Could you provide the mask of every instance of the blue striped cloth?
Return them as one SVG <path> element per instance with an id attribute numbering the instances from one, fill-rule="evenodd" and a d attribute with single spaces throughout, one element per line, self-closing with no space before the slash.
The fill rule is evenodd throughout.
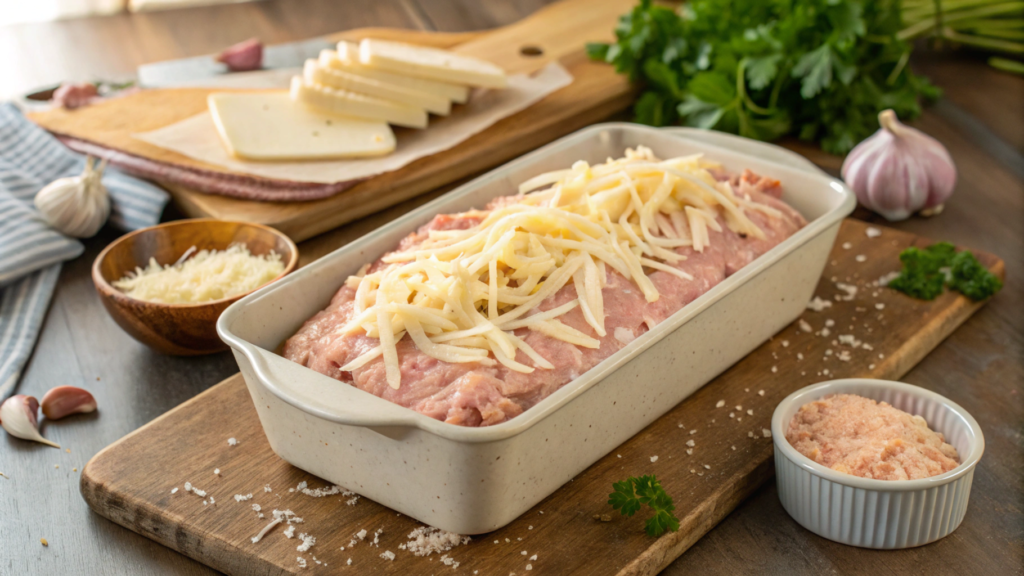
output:
<path id="1" fill-rule="evenodd" d="M 13 104 L 3 102 L 0 106 L 0 400 L 13 390 L 32 351 L 57 282 L 62 262 L 79 256 L 84 250 L 82 243 L 52 230 L 36 211 L 33 204 L 34 195 L 47 184 L 59 178 L 83 173 L 85 158 L 72 152 L 51 135 L 28 120 Z M 103 182 L 111 197 L 110 223 L 125 231 L 156 225 L 169 198 L 166 192 L 153 185 L 108 168 L 104 173 Z"/>

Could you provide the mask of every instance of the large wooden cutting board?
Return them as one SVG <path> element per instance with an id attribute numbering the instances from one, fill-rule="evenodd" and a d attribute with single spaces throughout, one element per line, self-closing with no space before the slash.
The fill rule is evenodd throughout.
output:
<path id="1" fill-rule="evenodd" d="M 508 526 L 448 552 L 461 565 L 456 573 L 494 575 L 652 575 L 660 571 L 700 538 L 773 474 L 771 438 L 763 437 L 776 404 L 795 389 L 829 378 L 858 376 L 891 379 L 900 378 L 981 306 L 951 292 L 929 303 L 872 285 L 873 281 L 898 267 L 898 252 L 910 245 L 928 245 L 931 241 L 886 228 L 878 238 L 868 238 L 865 222 L 846 220 L 816 293 L 834 304 L 822 312 L 807 311 L 802 318 L 817 331 L 833 320 L 830 337 L 802 331 L 795 323 Z M 279 460 L 267 443 L 242 378 L 235 375 L 98 453 L 83 470 L 80 490 L 95 512 L 229 575 L 303 573 L 296 558 L 304 558 L 310 571 L 321 573 L 382 574 L 448 574 L 438 554 L 419 558 L 398 547 L 419 523 L 364 498 L 349 507 L 344 496 L 314 498 L 289 490 L 302 481 L 321 488 L 326 483 Z M 654 539 L 643 533 L 644 513 L 631 518 L 620 517 L 605 503 L 613 483 L 631 475 L 655 473 L 676 503 L 681 530 Z M 317 537 L 309 552 L 297 552 L 297 540 L 285 538 L 279 525 L 256 545 L 249 540 L 268 523 L 250 508 L 259 503 L 268 519 L 272 509 L 290 509 L 306 520 L 295 529 Z M 365 528 L 370 535 L 383 528 L 378 548 L 364 542 L 348 547 L 353 534 Z M 853 334 L 873 349 L 842 347 L 832 340 L 841 333 Z M 860 286 L 853 301 L 837 300 L 836 281 Z M 988 253 L 977 255 L 996 274 L 1003 275 L 1003 262 Z M 214 504 L 180 489 L 187 481 L 208 492 Z M 252 501 L 236 502 L 232 496 L 251 494 Z M 393 562 L 379 557 L 386 550 L 397 555 Z M 846 362 L 836 358 L 843 349 L 853 356 Z M 694 440 L 693 455 L 687 455 L 687 440 Z M 238 439 L 238 446 L 228 446 L 229 436 Z"/>
<path id="2" fill-rule="evenodd" d="M 499 122 L 449 150 L 419 160 L 399 170 L 374 177 L 330 198 L 306 202 L 260 202 L 198 192 L 176 184 L 165 184 L 186 215 L 257 222 L 278 228 L 298 242 L 435 188 L 478 173 L 628 107 L 632 100 L 633 88 L 608 65 L 588 61 L 582 49 L 587 41 L 611 41 L 617 17 L 631 8 L 635 0 L 562 0 L 514 24 L 483 33 L 446 34 L 377 28 L 352 30 L 334 35 L 334 40 L 374 37 L 444 47 L 495 62 L 512 74 L 532 72 L 555 60 L 561 62 L 574 77 L 573 83 L 530 107 Z M 72 111 L 54 110 L 31 115 L 35 121 L 55 133 L 164 163 L 214 172 L 235 173 L 132 138 L 131 134 L 153 130 L 182 120 L 206 110 L 207 89 L 148 90 L 102 104 Z"/>

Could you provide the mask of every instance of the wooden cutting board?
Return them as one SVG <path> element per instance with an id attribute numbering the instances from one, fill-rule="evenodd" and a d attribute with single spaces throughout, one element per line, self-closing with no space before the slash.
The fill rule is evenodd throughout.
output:
<path id="1" fill-rule="evenodd" d="M 249 221 L 273 226 L 300 241 L 441 186 L 485 170 L 630 106 L 634 89 L 608 65 L 589 61 L 582 50 L 586 42 L 611 40 L 618 17 L 630 9 L 636 0 L 562 0 L 519 22 L 487 32 L 454 34 L 374 28 L 352 30 L 334 35 L 333 40 L 373 37 L 443 47 L 492 61 L 511 74 L 532 72 L 555 60 L 561 62 L 574 77 L 573 83 L 530 107 L 499 122 L 449 150 L 419 160 L 399 170 L 374 177 L 330 198 L 305 202 L 261 202 L 197 192 L 180 185 L 164 183 L 187 216 Z M 159 162 L 231 175 L 238 174 L 132 138 L 131 134 L 153 130 L 182 120 L 206 110 L 207 89 L 147 90 L 112 101 L 72 111 L 58 109 L 31 115 L 32 119 L 52 132 Z"/>
<path id="2" fill-rule="evenodd" d="M 878 238 L 868 238 L 864 222 L 846 220 L 815 294 L 833 304 L 822 312 L 808 311 L 802 317 L 816 332 L 808 333 L 793 324 L 508 526 L 449 551 L 461 574 L 534 575 L 650 575 L 659 573 L 773 474 L 772 440 L 763 435 L 776 404 L 795 389 L 836 377 L 900 378 L 981 306 L 951 292 L 927 303 L 872 284 L 874 280 L 898 268 L 898 252 L 910 245 L 929 245 L 932 241 L 887 228 Z M 441 565 L 440 554 L 419 558 L 398 547 L 419 523 L 364 498 L 349 506 L 341 495 L 315 498 L 288 490 L 303 481 L 318 489 L 327 483 L 279 460 L 268 446 L 241 375 L 233 376 L 99 452 L 83 470 L 80 489 L 89 506 L 100 515 L 228 574 L 286 574 L 303 572 L 296 558 L 302 557 L 313 572 L 365 574 L 446 574 L 451 568 Z M 618 516 L 606 502 L 613 483 L 628 476 L 655 473 L 675 502 L 681 530 L 655 539 L 643 533 L 644 512 L 630 518 Z M 306 553 L 296 551 L 298 540 L 285 538 L 279 525 L 256 545 L 249 540 L 265 526 L 274 509 L 290 509 L 305 519 L 295 530 L 317 537 L 315 545 Z M 840 334 L 851 334 L 871 347 L 848 348 L 833 341 Z M 991 254 L 978 253 L 979 259 L 995 273 L 1003 275 L 1003 262 Z M 852 301 L 841 300 L 835 281 L 860 287 Z M 181 489 L 186 481 L 207 492 L 214 504 Z M 366 529 L 368 540 L 348 547 L 354 533 Z M 377 529 L 383 529 L 376 548 L 369 543 Z M 832 319 L 831 336 L 817 334 Z M 259 503 L 266 518 L 259 519 L 251 506 Z M 232 496 L 251 494 L 253 499 L 239 503 Z M 397 555 L 392 562 L 379 556 L 387 550 Z M 693 455 L 687 455 L 687 440 L 694 440 Z M 836 358 L 844 351 L 851 353 L 848 362 Z"/>

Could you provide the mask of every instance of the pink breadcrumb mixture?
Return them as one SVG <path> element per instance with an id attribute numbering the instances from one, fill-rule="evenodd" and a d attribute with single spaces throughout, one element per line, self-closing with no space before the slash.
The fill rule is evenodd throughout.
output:
<path id="1" fill-rule="evenodd" d="M 956 448 L 946 442 L 943 434 L 931 430 L 924 418 L 909 414 L 886 403 L 851 394 L 830 395 L 803 405 L 791 421 L 785 437 L 797 451 L 816 462 L 837 471 L 865 478 L 884 480 L 907 480 L 925 478 L 945 473 L 957 467 L 959 458 Z"/>

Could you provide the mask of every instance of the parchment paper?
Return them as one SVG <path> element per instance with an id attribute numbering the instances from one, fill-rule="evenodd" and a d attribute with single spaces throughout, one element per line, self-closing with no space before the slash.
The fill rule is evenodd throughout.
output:
<path id="1" fill-rule="evenodd" d="M 432 116 L 427 130 L 396 129 L 397 146 L 395 152 L 379 158 L 306 162 L 253 162 L 236 159 L 226 152 L 209 113 L 205 112 L 171 125 L 153 131 L 132 135 L 136 139 L 212 164 L 236 171 L 267 178 L 300 182 L 329 183 L 361 179 L 398 169 L 418 159 L 450 148 L 508 116 L 512 115 L 571 83 L 573 79 L 570 73 L 558 63 L 553 63 L 530 75 L 510 76 L 508 88 L 501 90 L 480 90 L 473 93 L 467 104 L 455 107 L 451 115 L 446 117 Z"/>

